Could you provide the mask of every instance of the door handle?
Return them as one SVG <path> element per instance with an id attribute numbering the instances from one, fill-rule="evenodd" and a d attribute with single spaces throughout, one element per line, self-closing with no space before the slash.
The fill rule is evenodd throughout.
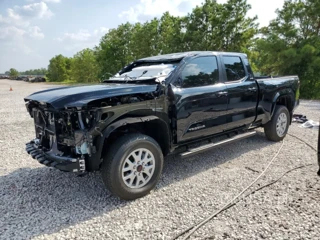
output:
<path id="1" fill-rule="evenodd" d="M 255 87 L 251 87 L 253 88 L 249 88 L 248 91 L 252 92 L 256 92 L 257 90 L 257 88 Z"/>
<path id="2" fill-rule="evenodd" d="M 222 91 L 217 93 L 218 97 L 226 96 L 227 95 L 227 91 Z"/>

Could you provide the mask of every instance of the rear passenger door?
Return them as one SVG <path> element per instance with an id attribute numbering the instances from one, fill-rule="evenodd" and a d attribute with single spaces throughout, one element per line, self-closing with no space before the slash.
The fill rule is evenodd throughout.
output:
<path id="1" fill-rule="evenodd" d="M 182 68 L 179 74 L 178 81 L 180 82 L 177 88 L 173 89 L 176 101 L 177 132 L 178 142 L 186 141 L 221 132 L 223 124 L 226 124 L 225 112 L 227 107 L 227 96 L 226 87 L 224 83 L 220 81 L 222 77 L 221 73 L 219 70 L 217 58 L 216 56 L 211 55 L 209 56 L 200 56 L 190 59 Z"/>
<path id="2" fill-rule="evenodd" d="M 225 78 L 225 85 L 227 89 L 228 95 L 228 105 L 226 115 L 227 124 L 226 129 L 230 130 L 231 129 L 251 124 L 255 120 L 256 114 L 256 108 L 258 100 L 258 89 L 257 84 L 253 78 L 251 78 L 249 73 L 243 61 L 246 60 L 241 57 L 233 55 L 222 55 L 221 59 L 224 70 Z"/>

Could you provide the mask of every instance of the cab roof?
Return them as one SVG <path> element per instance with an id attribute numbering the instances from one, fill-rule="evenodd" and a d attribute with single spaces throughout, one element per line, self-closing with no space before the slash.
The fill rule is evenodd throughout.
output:
<path id="1" fill-rule="evenodd" d="M 122 74 L 125 72 L 131 71 L 134 68 L 140 65 L 152 63 L 154 64 L 161 63 L 170 63 L 179 62 L 186 57 L 198 56 L 205 55 L 203 56 L 214 55 L 230 55 L 247 57 L 247 55 L 243 53 L 229 52 L 208 51 L 187 51 L 189 52 L 184 52 L 174 53 L 162 55 L 153 56 L 145 58 L 140 59 L 132 62 L 117 73 Z"/>
<path id="2" fill-rule="evenodd" d="M 145 58 L 140 59 L 135 61 L 136 62 L 149 62 L 168 61 L 177 61 L 182 59 L 186 57 L 202 55 L 230 55 L 241 56 L 245 56 L 247 55 L 243 53 L 231 52 L 227 52 L 209 51 L 190 51 L 186 52 L 172 53 L 169 54 L 153 56 Z"/>

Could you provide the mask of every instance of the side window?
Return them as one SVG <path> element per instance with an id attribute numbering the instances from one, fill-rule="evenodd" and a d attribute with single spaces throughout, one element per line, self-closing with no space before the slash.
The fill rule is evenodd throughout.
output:
<path id="1" fill-rule="evenodd" d="M 181 76 L 183 81 L 182 86 L 185 88 L 194 87 L 198 87 L 203 86 L 212 85 L 218 82 L 219 82 L 219 78 L 217 60 L 215 56 L 210 56 L 206 57 L 201 57 L 191 60 L 185 67 L 182 72 Z"/>
<path id="2" fill-rule="evenodd" d="M 223 56 L 223 61 L 225 66 L 227 77 L 227 81 L 234 81 L 239 80 L 245 77 L 246 75 L 244 67 L 240 57 L 228 56 Z"/>

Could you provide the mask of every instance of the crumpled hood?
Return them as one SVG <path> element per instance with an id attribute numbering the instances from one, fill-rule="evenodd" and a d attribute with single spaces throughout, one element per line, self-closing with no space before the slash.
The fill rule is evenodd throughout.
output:
<path id="1" fill-rule="evenodd" d="M 156 91 L 157 85 L 128 84 L 106 83 L 105 84 L 85 85 L 78 86 L 60 87 L 37 92 L 34 93 L 25 98 L 25 102 L 31 100 L 43 103 L 47 103 L 57 109 L 68 107 L 82 107 L 86 105 L 92 101 L 110 97 L 132 94 L 143 93 L 150 93 Z"/>

